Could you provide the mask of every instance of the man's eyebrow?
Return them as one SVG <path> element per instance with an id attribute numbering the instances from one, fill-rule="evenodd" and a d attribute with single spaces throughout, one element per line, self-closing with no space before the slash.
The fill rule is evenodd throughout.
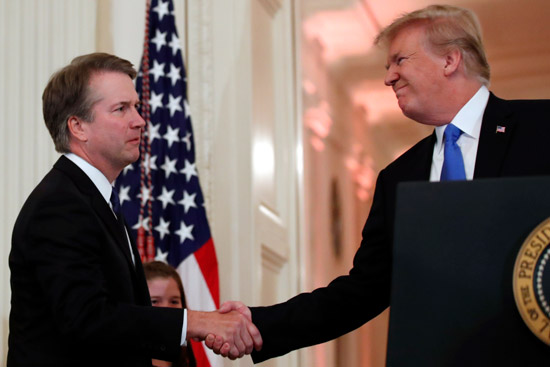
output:
<path id="1" fill-rule="evenodd" d="M 404 54 L 400 51 L 395 53 L 389 57 L 390 63 L 385 65 L 386 69 L 387 70 L 388 70 L 390 65 L 388 64 L 394 63 L 397 59 L 402 58 L 408 58 L 406 59 L 413 57 L 417 52 L 415 51 L 408 54 Z"/>
<path id="2" fill-rule="evenodd" d="M 134 101 L 130 100 L 122 100 L 115 103 L 116 106 L 117 104 L 130 106 L 131 105 L 139 104 L 143 103 L 139 99 Z"/>
<path id="3" fill-rule="evenodd" d="M 386 63 L 385 68 L 387 71 L 389 68 L 391 63 L 395 62 L 395 61 L 398 57 L 400 53 L 401 52 L 397 52 L 389 56 L 389 61 L 390 62 Z"/>

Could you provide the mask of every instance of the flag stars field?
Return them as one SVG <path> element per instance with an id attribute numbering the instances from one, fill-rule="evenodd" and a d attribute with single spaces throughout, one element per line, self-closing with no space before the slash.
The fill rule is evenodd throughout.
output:
<path id="1" fill-rule="evenodd" d="M 157 252 L 155 259 L 157 261 L 162 261 L 160 262 L 168 263 L 168 259 L 167 261 L 168 255 L 168 251 L 164 252 L 159 248 L 158 247 Z"/>
<path id="2" fill-rule="evenodd" d="M 157 6 L 153 8 L 153 12 L 156 12 L 158 15 L 159 20 L 162 21 L 162 20 L 164 16 L 169 14 L 169 1 L 163 2 L 160 0 L 160 1 Z"/>
<path id="3" fill-rule="evenodd" d="M 170 117 L 173 117 L 176 111 L 182 111 L 181 100 L 182 97 L 180 96 L 174 97 L 171 95 L 169 95 L 169 102 L 167 106 L 170 110 Z"/>
<path id="4" fill-rule="evenodd" d="M 149 104 L 151 108 L 151 113 L 155 113 L 158 107 L 159 108 L 164 108 L 164 106 L 162 102 L 163 94 L 163 93 L 156 94 L 153 90 L 149 101 Z M 157 124 L 158 127 L 161 124 Z M 158 133 L 158 129 L 157 127 L 157 131 Z M 150 126 L 152 125 L 151 123 Z"/>
<path id="5" fill-rule="evenodd" d="M 169 46 L 172 50 L 173 55 L 174 57 L 177 53 L 179 49 L 180 50 L 182 49 L 180 40 L 179 39 L 176 33 L 172 33 L 171 40 L 169 44 Z"/>
<path id="6" fill-rule="evenodd" d="M 149 70 L 149 74 L 153 75 L 154 77 L 154 82 L 157 82 L 160 77 L 165 77 L 164 66 L 166 64 L 162 63 L 157 62 L 159 61 L 153 60 L 153 67 Z"/>
<path id="7" fill-rule="evenodd" d="M 170 71 L 167 75 L 167 77 L 169 77 L 173 86 L 174 85 L 176 84 L 178 80 L 181 80 L 181 74 L 180 76 L 181 71 L 179 67 L 178 69 L 174 64 L 170 64 Z"/>
<path id="8" fill-rule="evenodd" d="M 123 176 L 127 174 L 127 172 L 133 170 L 134 168 L 133 169 L 133 164 L 130 164 L 126 166 L 123 170 Z M 122 202 L 121 203 L 122 205 Z"/>
<path id="9" fill-rule="evenodd" d="M 170 221 L 165 221 L 163 217 L 160 217 L 159 223 L 155 228 L 155 229 L 159 234 L 159 236 L 161 240 L 164 239 L 165 235 L 169 235 L 170 233 L 169 229 L 170 223 Z"/>
<path id="10" fill-rule="evenodd" d="M 182 138 L 182 142 L 184 142 L 186 147 L 186 150 L 189 151 L 190 151 L 191 147 L 191 138 L 192 136 L 190 132 L 187 132 L 185 136 Z"/>
<path id="11" fill-rule="evenodd" d="M 175 232 L 180 238 L 180 243 L 182 244 L 184 243 L 186 239 L 193 240 L 194 240 L 194 238 L 192 234 L 192 232 L 194 225 L 191 225 L 187 226 L 184 221 L 181 221 L 180 229 L 179 230 Z"/>
<path id="12" fill-rule="evenodd" d="M 196 208 L 197 208 L 197 206 L 195 202 L 195 199 L 196 193 L 195 193 L 191 195 L 185 191 L 184 190 L 184 194 L 183 199 L 177 203 L 184 206 L 184 213 L 187 213 L 188 211 L 191 207 Z"/>
<path id="13" fill-rule="evenodd" d="M 149 142 L 151 143 L 156 139 L 160 139 L 161 137 L 159 131 L 161 126 L 160 123 L 156 124 L 150 123 L 149 125 L 148 132 Z"/>
<path id="14" fill-rule="evenodd" d="M 149 223 L 151 218 L 148 217 L 144 219 L 140 216 L 137 223 L 131 228 L 136 230 L 143 226 L 143 228 L 146 230 L 144 231 L 149 231 L 150 229 Z"/>
<path id="15" fill-rule="evenodd" d="M 156 32 L 155 37 L 150 42 L 156 45 L 156 50 L 159 51 L 162 47 L 166 45 L 166 32 L 161 32 L 158 30 L 156 30 Z"/>
<path id="16" fill-rule="evenodd" d="M 167 131 L 163 136 L 163 138 L 167 141 L 169 149 L 172 145 L 175 142 L 179 142 L 179 135 L 178 137 L 179 132 L 179 128 L 175 128 L 175 129 L 168 125 L 167 127 Z"/>
<path id="17" fill-rule="evenodd" d="M 175 189 L 171 190 L 167 190 L 166 187 L 162 187 L 162 193 L 161 195 L 157 197 L 157 200 L 161 201 L 163 209 L 166 209 L 167 205 L 170 204 L 175 205 L 175 200 L 174 202 L 173 198 L 175 191 Z"/>
<path id="18" fill-rule="evenodd" d="M 195 163 L 192 163 L 187 160 L 185 160 L 185 164 L 184 168 L 179 172 L 185 174 L 186 180 L 186 181 L 190 181 L 191 177 L 193 176 L 197 176 L 196 165 Z"/>
<path id="19" fill-rule="evenodd" d="M 149 170 L 156 170 L 158 169 L 156 165 L 157 156 L 156 155 L 152 156 L 150 154 L 146 154 L 145 156 L 146 168 L 146 173 L 149 173 Z"/>
<path id="20" fill-rule="evenodd" d="M 170 160 L 169 156 L 166 156 L 165 161 L 161 167 L 161 169 L 163 169 L 165 173 L 165 178 L 168 179 L 171 173 L 172 174 L 176 174 L 178 173 L 176 167 L 177 161 L 178 163 L 177 159 Z"/>
<path id="21" fill-rule="evenodd" d="M 146 241 L 137 241 L 138 250 L 142 259 L 149 261 L 154 259 L 168 263 L 175 267 L 182 277 L 184 288 L 193 292 L 188 299 L 190 309 L 213 310 L 219 308 L 219 282 L 217 261 L 206 214 L 204 197 L 200 187 L 195 157 L 195 145 L 191 120 L 191 112 L 187 98 L 187 81 L 182 56 L 182 46 L 175 27 L 175 12 L 172 0 L 150 0 L 147 16 L 149 26 L 144 42 L 149 57 L 142 59 L 135 85 L 143 106 L 150 108 L 145 135 L 141 142 L 141 155 L 137 162 L 126 167 L 115 183 L 115 188 L 119 193 L 125 218 L 132 227 L 128 233 L 132 239 L 137 239 L 140 227 L 145 230 Z M 192 342 L 193 351 L 199 367 L 221 367 L 223 362 L 201 344 Z"/>
<path id="22" fill-rule="evenodd" d="M 137 195 L 138 198 L 140 198 L 142 203 L 145 203 L 150 200 L 153 199 L 151 192 L 152 192 L 152 188 L 142 187 L 140 194 Z"/>
<path id="23" fill-rule="evenodd" d="M 190 108 L 187 100 L 184 100 L 185 117 L 187 119 L 191 118 L 190 117 Z"/>
<path id="24" fill-rule="evenodd" d="M 126 186 L 122 185 L 118 193 L 119 197 L 120 205 L 122 205 L 125 201 L 129 201 L 131 200 L 129 195 L 130 187 L 129 185 Z"/>

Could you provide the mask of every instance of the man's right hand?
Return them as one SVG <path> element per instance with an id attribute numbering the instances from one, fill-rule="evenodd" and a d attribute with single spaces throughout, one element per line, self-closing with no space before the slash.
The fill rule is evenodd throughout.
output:
<path id="1" fill-rule="evenodd" d="M 208 312 L 195 311 L 187 310 L 187 336 L 194 339 L 205 340 L 207 346 L 216 353 L 231 359 L 235 359 L 251 353 L 253 349 L 260 350 L 262 343 L 262 339 L 259 331 L 251 321 L 251 315 L 248 308 L 239 302 L 246 310 L 239 308 L 231 309 L 232 306 L 224 304 L 220 311 Z M 248 309 L 248 315 L 245 314 Z"/>
<path id="2" fill-rule="evenodd" d="M 236 312 L 240 313 L 249 323 L 248 333 L 252 336 L 257 330 L 259 338 L 254 340 L 254 349 L 258 351 L 261 349 L 263 342 L 260 334 L 258 330 L 252 322 L 251 311 L 246 305 L 241 302 L 235 301 L 230 301 L 223 303 L 218 312 L 225 314 Z M 213 350 L 217 354 L 231 358 L 231 345 L 224 340 L 223 338 L 216 334 L 210 334 L 206 337 L 205 342 L 206 346 Z"/>

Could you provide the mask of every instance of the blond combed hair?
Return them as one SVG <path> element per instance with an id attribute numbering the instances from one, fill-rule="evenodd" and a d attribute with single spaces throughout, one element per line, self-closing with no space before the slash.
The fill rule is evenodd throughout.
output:
<path id="1" fill-rule="evenodd" d="M 467 9 L 449 5 L 430 5 L 430 6 L 405 14 L 395 20 L 389 25 L 380 31 L 375 40 L 376 45 L 387 45 L 396 37 L 399 32 L 412 25 L 424 24 L 426 39 L 434 51 L 444 54 L 451 50 L 456 49 L 460 50 L 464 63 L 465 71 L 469 74 L 475 76 L 484 85 L 488 86 L 490 78 L 490 69 L 485 52 L 482 40 L 481 28 L 476 14 Z"/>

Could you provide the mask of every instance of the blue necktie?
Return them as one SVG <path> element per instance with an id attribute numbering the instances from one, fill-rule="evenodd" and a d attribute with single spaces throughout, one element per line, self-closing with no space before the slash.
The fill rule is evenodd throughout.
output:
<path id="1" fill-rule="evenodd" d="M 444 134 L 444 160 L 440 179 L 441 181 L 464 180 L 466 179 L 463 157 L 460 148 L 457 144 L 457 140 L 463 132 L 458 128 L 450 123 L 446 128 Z"/>

